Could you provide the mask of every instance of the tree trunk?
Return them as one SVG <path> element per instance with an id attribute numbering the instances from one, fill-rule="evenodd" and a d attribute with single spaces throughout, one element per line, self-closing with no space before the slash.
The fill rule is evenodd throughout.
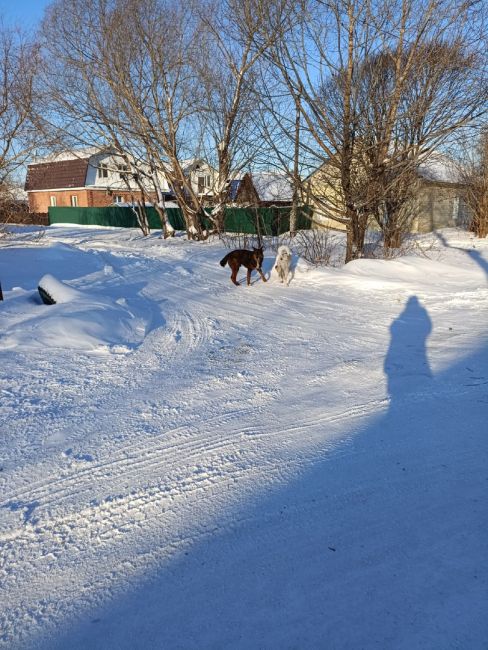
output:
<path id="1" fill-rule="evenodd" d="M 295 102 L 296 113 L 295 120 L 294 151 L 293 164 L 293 188 L 292 205 L 290 215 L 290 221 L 289 228 L 291 237 L 294 237 L 297 229 L 298 211 L 299 187 L 300 182 L 299 173 L 300 140 L 300 103 L 301 97 L 299 93 Z"/>
<path id="2" fill-rule="evenodd" d="M 156 169 L 152 160 L 151 165 L 153 186 L 154 186 L 156 192 L 157 200 L 155 208 L 160 218 L 162 229 L 164 239 L 175 236 L 175 231 L 169 220 L 164 204 L 163 194 L 158 177 Z"/>
<path id="3" fill-rule="evenodd" d="M 483 178 L 484 183 L 479 183 L 475 189 L 468 198 L 468 204 L 471 208 L 473 216 L 470 223 L 470 230 L 479 238 L 484 238 L 488 236 L 488 182 Z"/>
<path id="4" fill-rule="evenodd" d="M 228 142 L 225 140 L 220 143 L 218 150 L 218 177 L 217 186 L 215 194 L 215 206 L 210 217 L 217 235 L 224 232 L 225 209 L 228 201 L 229 195 L 230 160 L 228 146 Z"/>
<path id="5" fill-rule="evenodd" d="M 148 236 L 150 233 L 149 221 L 148 220 L 146 208 L 144 203 L 137 199 L 137 204 L 134 208 L 137 218 L 139 226 L 144 236 Z"/>
<path id="6" fill-rule="evenodd" d="M 186 201 L 182 200 L 178 202 L 179 206 L 182 211 L 184 220 L 186 225 L 187 235 L 189 240 L 201 241 L 206 239 L 207 235 L 204 231 L 202 217 L 204 216 L 197 210 L 191 206 Z"/>
<path id="7" fill-rule="evenodd" d="M 402 232 L 401 228 L 395 227 L 383 229 L 384 247 L 386 249 L 397 249 L 401 248 L 404 233 Z"/>
<path id="8" fill-rule="evenodd" d="M 163 239 L 169 238 L 174 236 L 175 231 L 170 222 L 165 208 L 158 203 L 156 203 L 155 208 L 160 218 L 163 235 Z"/>
<path id="9" fill-rule="evenodd" d="M 346 251 L 345 262 L 346 264 L 351 261 L 362 257 L 368 221 L 367 215 L 359 214 L 353 207 L 348 207 L 346 211 L 348 219 L 346 234 Z"/>

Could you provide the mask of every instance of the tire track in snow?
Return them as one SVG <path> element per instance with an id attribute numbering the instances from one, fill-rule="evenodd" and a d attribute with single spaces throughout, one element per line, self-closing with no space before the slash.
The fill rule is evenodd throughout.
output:
<path id="1" fill-rule="evenodd" d="M 147 438 L 138 445 L 132 440 L 123 446 L 115 458 L 107 462 L 93 464 L 81 470 L 77 467 L 70 475 L 32 485 L 26 490 L 10 494 L 1 505 L 5 506 L 13 501 L 24 502 L 42 500 L 41 506 L 46 509 L 70 499 L 84 490 L 90 490 L 93 482 L 112 482 L 116 473 L 123 473 L 126 481 L 134 477 L 163 470 L 177 460 L 179 456 L 189 464 L 203 452 L 214 455 L 235 442 L 231 439 L 240 433 L 242 426 L 227 431 L 223 440 L 220 432 L 203 436 L 201 442 L 197 443 L 191 439 L 197 429 L 194 422 L 188 422 L 162 433 L 157 438 L 164 437 L 164 442 L 151 442 L 149 450 Z M 185 345 L 171 345 L 169 353 L 155 352 L 156 356 L 170 364 L 179 360 L 182 366 L 189 355 L 204 346 L 213 332 L 212 321 L 199 313 L 197 308 L 192 312 L 182 309 L 175 312 L 168 332 L 161 333 L 163 337 L 176 339 L 179 335 L 185 339 Z M 272 436 L 339 422 L 349 418 L 365 416 L 379 407 L 382 403 L 373 403 L 369 405 L 359 405 L 338 414 L 308 421 L 297 422 L 291 427 L 280 427 L 275 430 L 257 426 L 248 426 L 246 435 L 261 436 Z M 259 414 L 255 406 L 239 411 L 207 418 L 207 424 L 216 430 L 226 427 L 237 419 Z M 109 395 L 98 407 L 99 411 L 119 410 L 113 404 L 113 395 Z M 98 421 L 92 426 L 100 426 L 98 413 L 94 413 L 91 418 Z M 149 381 L 146 376 L 140 383 L 139 390 Z M 278 306 L 282 305 L 283 299 L 277 299 Z M 126 402 L 124 394 L 119 403 Z M 171 444 L 168 439 L 175 438 Z"/>
<path id="2" fill-rule="evenodd" d="M 216 452 L 234 443 L 226 437 L 222 438 L 220 430 L 211 435 L 199 436 L 199 443 L 189 439 L 197 427 L 189 423 L 164 432 L 157 437 L 183 435 L 185 439 L 176 436 L 172 442 L 145 440 L 137 444 L 131 443 L 124 445 L 116 457 L 104 462 L 91 464 L 84 469 L 77 470 L 71 475 L 53 480 L 46 480 L 30 486 L 27 490 L 10 494 L 4 501 L 0 502 L 0 507 L 6 507 L 13 501 L 22 502 L 33 501 L 49 496 L 49 500 L 44 502 L 45 506 L 78 495 L 85 479 L 86 486 L 92 490 L 94 480 L 98 482 L 103 479 L 113 480 L 114 474 L 122 472 L 125 479 L 139 475 L 145 470 L 152 468 L 160 469 L 172 465 L 178 455 L 190 462 L 195 456 L 200 457 L 202 451 Z M 213 427 L 224 426 L 245 416 L 263 410 L 254 406 L 228 414 L 218 415 L 205 421 Z M 231 436 L 237 429 L 233 429 L 229 432 Z M 128 450 L 132 450 L 131 454 L 123 453 Z"/>
<path id="3" fill-rule="evenodd" d="M 166 470 L 183 472 L 198 462 L 214 462 L 217 458 L 226 457 L 225 451 L 235 451 L 236 440 L 242 437 L 270 439 L 274 437 L 314 429 L 320 429 L 327 424 L 336 424 L 352 419 L 362 418 L 376 412 L 387 403 L 385 399 L 352 407 L 338 413 L 299 420 L 290 426 L 279 426 L 270 428 L 268 424 L 239 426 L 228 430 L 228 425 L 249 415 L 256 416 L 263 411 L 253 406 L 228 414 L 215 416 L 206 421 L 216 433 L 209 437 L 207 433 L 200 436 L 198 441 L 188 439 L 196 428 L 190 424 L 181 426 L 163 435 L 185 435 L 185 440 L 178 437 L 169 442 L 159 440 L 152 442 L 151 449 L 147 448 L 147 440 L 140 443 L 138 449 L 129 455 L 119 453 L 117 457 L 107 462 L 95 464 L 53 481 L 47 480 L 19 493 L 11 494 L 0 506 L 5 507 L 12 503 L 28 503 L 39 502 L 38 509 L 45 513 L 64 502 L 74 497 L 78 499 L 84 491 L 92 491 L 94 482 L 99 486 L 106 481 L 113 487 L 114 476 L 121 476 L 125 484 L 140 476 L 149 478 Z M 132 444 L 124 446 L 125 450 L 134 448 Z M 225 427 L 224 437 L 220 430 Z"/>
<path id="4" fill-rule="evenodd" d="M 125 480 L 169 467 L 174 467 L 176 462 L 180 459 L 185 462 L 185 466 L 202 457 L 202 453 L 215 455 L 229 447 L 233 449 L 238 436 L 260 437 L 271 438 L 278 435 L 290 434 L 308 429 L 320 428 L 328 424 L 337 424 L 352 419 L 363 418 L 387 408 L 389 403 L 388 398 L 356 405 L 335 413 L 322 416 L 297 420 L 290 426 L 271 427 L 267 424 L 242 424 L 229 430 L 228 426 L 234 422 L 252 416 L 262 422 L 261 414 L 266 407 L 252 405 L 242 409 L 206 418 L 206 426 L 196 440 L 192 437 L 199 432 L 196 421 L 191 421 L 157 435 L 155 439 L 145 439 L 138 442 L 130 441 L 118 450 L 117 456 L 105 462 L 94 463 L 83 469 L 76 468 L 72 474 L 52 480 L 47 479 L 30 485 L 28 489 L 12 492 L 0 502 L 0 507 L 6 507 L 13 502 L 30 502 L 50 497 L 41 504 L 45 508 L 78 495 L 83 488 L 92 489 L 93 482 L 112 481 L 114 476 L 122 473 Z M 443 389 L 435 392 L 436 398 L 468 392 L 470 387 L 463 391 L 456 385 L 455 389 Z M 405 402 L 425 399 L 424 393 L 413 393 L 406 396 Z"/>

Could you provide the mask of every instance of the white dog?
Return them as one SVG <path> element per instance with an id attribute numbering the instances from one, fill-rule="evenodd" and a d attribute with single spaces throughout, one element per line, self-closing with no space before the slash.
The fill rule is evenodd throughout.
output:
<path id="1" fill-rule="evenodd" d="M 285 245 L 281 245 L 278 249 L 274 267 L 280 279 L 281 283 L 289 284 L 288 279 L 292 257 L 292 253 L 289 247 Z"/>

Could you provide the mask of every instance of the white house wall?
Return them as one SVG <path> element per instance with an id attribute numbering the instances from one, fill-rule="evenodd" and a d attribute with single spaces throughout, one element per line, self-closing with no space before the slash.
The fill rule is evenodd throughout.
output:
<path id="1" fill-rule="evenodd" d="M 197 194 L 213 194 L 216 178 L 216 173 L 214 169 L 204 162 L 198 164 L 198 169 L 192 166 L 189 171 L 192 189 Z M 204 192 L 199 192 L 198 177 L 204 177 L 208 180 L 204 187 Z"/>
<path id="2" fill-rule="evenodd" d="M 113 190 L 127 191 L 127 185 L 125 181 L 120 178 L 120 171 L 117 170 L 117 165 L 125 165 L 123 158 L 114 155 L 100 154 L 91 157 L 88 167 L 86 181 L 86 186 L 97 188 L 109 188 Z M 168 184 L 164 174 L 158 174 L 162 191 L 168 191 Z M 99 170 L 102 165 L 107 165 L 108 177 L 99 177 Z M 131 189 L 135 191 L 139 189 L 137 183 L 131 178 L 129 178 L 129 184 Z M 149 191 L 154 191 L 153 184 L 146 179 L 144 184 Z"/>

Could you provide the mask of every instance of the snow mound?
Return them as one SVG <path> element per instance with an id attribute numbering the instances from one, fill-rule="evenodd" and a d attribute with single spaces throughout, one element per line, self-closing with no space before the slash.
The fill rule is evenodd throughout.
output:
<path id="1" fill-rule="evenodd" d="M 127 353 L 142 342 L 148 325 L 143 317 L 132 312 L 124 298 L 114 300 L 105 296 L 94 296 L 90 293 L 77 290 L 47 274 L 38 283 L 57 303 L 53 305 L 40 305 L 33 311 L 23 312 L 15 323 L 0 339 L 0 348 L 7 349 L 17 348 L 21 350 L 37 348 L 43 349 L 47 348 L 102 352 Z"/>
<path id="2" fill-rule="evenodd" d="M 298 259 L 294 267 L 294 277 L 301 282 L 312 285 L 347 286 L 360 290 L 370 290 L 397 289 L 414 290 L 421 289 L 428 292 L 436 292 L 440 286 L 448 287 L 450 291 L 475 291 L 486 288 L 488 265 L 480 252 L 475 249 L 463 250 L 454 246 L 449 252 L 449 260 L 432 259 L 409 255 L 392 260 L 372 259 L 357 259 L 341 267 L 314 266 L 302 258 Z"/>
<path id="3" fill-rule="evenodd" d="M 48 273 L 41 278 L 39 282 L 39 287 L 43 289 L 53 299 L 55 303 L 65 303 L 79 298 L 82 294 L 78 291 L 61 282 Z"/>
<path id="4" fill-rule="evenodd" d="M 441 282 L 445 286 L 458 289 L 476 289 L 486 284 L 486 276 L 483 268 L 471 263 L 468 268 L 434 260 L 420 258 L 412 256 L 407 256 L 396 260 L 384 260 L 362 259 L 351 261 L 343 268 L 342 273 L 345 279 L 358 280 L 367 285 L 407 284 L 413 282 L 418 285 L 430 286 L 434 288 Z"/>

